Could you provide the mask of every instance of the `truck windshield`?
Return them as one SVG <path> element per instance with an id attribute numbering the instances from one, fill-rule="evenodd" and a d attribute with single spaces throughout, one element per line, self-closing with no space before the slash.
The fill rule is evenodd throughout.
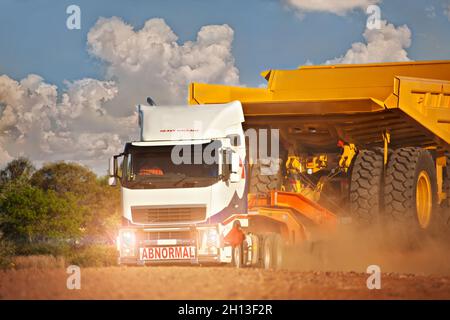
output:
<path id="1" fill-rule="evenodd" d="M 171 188 L 179 188 L 202 187 L 211 185 L 219 179 L 219 164 L 215 160 L 218 153 L 217 147 L 211 148 L 213 143 L 206 143 L 208 144 L 181 146 L 176 150 L 183 150 L 174 154 L 181 157 L 173 160 L 173 152 L 174 146 L 135 146 L 131 145 L 126 149 L 122 168 L 123 172 L 122 177 L 122 185 L 127 188 L 138 189 Z M 210 157 L 214 157 L 213 163 L 204 160 L 205 148 Z M 180 164 L 180 158 L 183 159 Z"/>

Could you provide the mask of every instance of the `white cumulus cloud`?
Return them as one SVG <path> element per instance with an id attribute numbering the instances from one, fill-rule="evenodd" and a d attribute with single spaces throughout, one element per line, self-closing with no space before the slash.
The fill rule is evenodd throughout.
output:
<path id="1" fill-rule="evenodd" d="M 179 44 L 176 35 L 162 19 L 149 19 L 142 29 L 136 31 L 119 18 L 100 18 L 88 34 L 88 49 L 91 54 L 103 62 L 106 68 L 105 81 L 87 78 L 74 81 L 67 81 L 64 88 L 46 83 L 42 77 L 32 74 L 19 81 L 14 80 L 6 75 L 0 75 L 0 166 L 20 155 L 29 157 L 36 163 L 55 160 L 77 161 L 88 165 L 100 171 L 106 169 L 107 157 L 122 150 L 124 142 L 137 137 L 138 129 L 135 104 L 144 103 L 147 96 L 151 96 L 160 104 L 181 104 L 186 102 L 188 84 L 193 81 L 232 84 L 239 84 L 239 72 L 235 66 L 231 48 L 233 37 L 233 31 L 228 25 L 212 25 L 202 27 L 198 33 L 196 40 Z"/>
<path id="2" fill-rule="evenodd" d="M 62 160 L 81 161 L 94 158 L 99 159 L 108 156 L 120 148 L 120 138 L 128 138 L 132 133 L 133 129 L 127 117 L 112 117 L 103 106 L 105 102 L 114 98 L 118 91 L 112 82 L 92 79 L 84 79 L 73 82 L 67 83 L 68 89 L 58 98 L 58 88 L 47 83 L 38 75 L 30 74 L 19 82 L 5 75 L 0 77 L 0 101 L 1 105 L 0 120 L 0 138 L 3 154 L 0 160 L 3 164 L 14 156 L 25 155 L 36 161 Z"/>
<path id="3" fill-rule="evenodd" d="M 361 10 L 365 11 L 368 6 L 382 2 L 379 0 L 280 0 L 289 8 L 295 10 L 298 14 L 302 15 L 308 12 L 327 12 L 339 15 L 344 15 L 349 12 L 355 10 Z"/>
<path id="4" fill-rule="evenodd" d="M 366 41 L 365 43 L 359 42 L 353 43 L 351 47 L 344 55 L 327 61 L 326 64 L 336 64 L 341 63 L 346 64 L 380 62 L 387 62 L 406 61 L 410 60 L 406 49 L 410 47 L 411 43 L 411 32 L 407 25 L 396 27 L 394 25 L 382 20 L 380 29 L 366 29 L 363 35 Z"/>
<path id="5" fill-rule="evenodd" d="M 100 18 L 88 34 L 88 44 L 90 53 L 107 64 L 107 79 L 116 79 L 120 95 L 111 103 L 117 114 L 127 114 L 127 110 L 116 110 L 128 106 L 132 103 L 145 101 L 146 97 L 150 96 L 159 104 L 175 104 L 186 103 L 188 84 L 192 82 L 207 82 L 229 84 L 235 85 L 239 83 L 239 74 L 232 53 L 233 30 L 227 25 L 211 25 L 202 27 L 198 33 L 196 41 L 188 41 L 182 44 L 177 43 L 178 38 L 163 19 L 152 19 L 147 21 L 142 29 L 136 31 L 119 18 L 114 17 L 108 19 Z"/>

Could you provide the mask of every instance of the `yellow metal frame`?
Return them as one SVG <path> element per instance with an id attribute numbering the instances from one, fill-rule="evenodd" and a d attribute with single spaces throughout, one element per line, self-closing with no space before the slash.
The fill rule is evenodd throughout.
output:
<path id="1" fill-rule="evenodd" d="M 450 196 L 443 190 L 443 181 L 444 177 L 443 176 L 444 168 L 448 165 L 446 156 L 441 156 L 443 157 L 438 157 L 436 160 L 436 172 L 437 182 L 438 194 L 438 198 L 439 204 Z"/>
<path id="2" fill-rule="evenodd" d="M 326 154 L 321 154 L 310 157 L 290 155 L 287 160 L 285 164 L 287 174 L 289 178 L 288 181 L 290 184 L 294 180 L 293 188 L 292 192 L 299 193 L 308 198 L 312 200 L 318 201 L 323 187 L 323 181 L 320 181 L 314 188 L 307 186 L 296 176 L 302 174 L 313 174 L 318 172 L 327 167 L 328 158 Z M 281 190 L 284 191 L 284 186 Z M 307 171 L 312 170 L 309 172 Z"/>
<path id="3" fill-rule="evenodd" d="M 297 156 L 289 155 L 285 165 L 288 172 L 297 173 L 308 173 L 308 169 L 311 169 L 311 173 L 316 173 L 326 167 L 328 159 L 326 154 L 320 154 L 322 155 L 317 155 L 310 157 Z"/>
<path id="4" fill-rule="evenodd" d="M 357 149 L 355 145 L 353 144 L 345 144 L 343 147 L 343 151 L 340 157 L 339 163 L 339 167 L 343 169 L 346 173 L 347 172 L 351 165 L 353 160 L 357 153 Z"/>

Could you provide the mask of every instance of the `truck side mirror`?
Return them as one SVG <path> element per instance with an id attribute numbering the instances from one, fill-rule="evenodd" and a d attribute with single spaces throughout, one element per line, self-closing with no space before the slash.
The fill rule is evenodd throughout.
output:
<path id="1" fill-rule="evenodd" d="M 114 177 L 116 174 L 116 160 L 115 156 L 111 156 L 109 160 L 109 170 L 108 168 L 109 175 L 110 177 Z"/>
<path id="2" fill-rule="evenodd" d="M 117 178 L 115 177 L 109 177 L 108 180 L 108 185 L 111 186 L 116 186 L 117 184 Z"/>
<path id="3" fill-rule="evenodd" d="M 117 157 L 119 156 L 112 156 L 109 160 L 109 173 L 108 184 L 111 186 L 115 186 L 117 183 L 117 178 L 118 164 Z"/>
<path id="4" fill-rule="evenodd" d="M 230 181 L 231 183 L 235 183 L 240 182 L 241 178 L 240 177 L 239 171 L 240 167 L 240 159 L 239 154 L 235 153 L 237 152 L 232 152 L 231 155 L 231 164 L 230 177 Z"/>

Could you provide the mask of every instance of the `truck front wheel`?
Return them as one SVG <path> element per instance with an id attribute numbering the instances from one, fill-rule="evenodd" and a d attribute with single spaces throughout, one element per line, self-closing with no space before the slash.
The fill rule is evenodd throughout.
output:
<path id="1" fill-rule="evenodd" d="M 244 264 L 243 261 L 243 256 L 244 258 L 243 251 L 243 245 L 241 244 L 232 248 L 232 263 L 234 267 L 238 268 L 242 268 Z"/>

